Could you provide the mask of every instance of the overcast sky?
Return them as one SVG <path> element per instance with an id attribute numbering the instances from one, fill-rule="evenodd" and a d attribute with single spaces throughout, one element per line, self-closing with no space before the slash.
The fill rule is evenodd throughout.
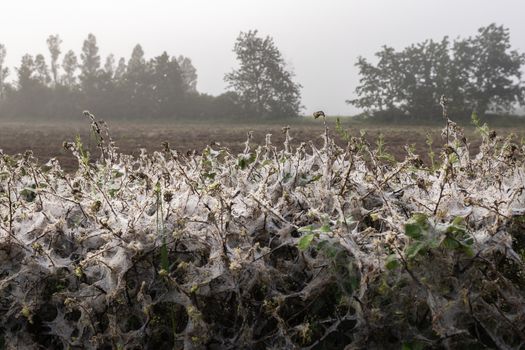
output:
<path id="1" fill-rule="evenodd" d="M 286 61 L 296 74 L 296 81 L 303 85 L 302 94 L 306 114 L 321 108 L 329 114 L 348 115 L 357 111 L 344 103 L 345 99 L 352 97 L 359 78 L 354 63 L 359 55 L 370 57 L 384 44 L 400 49 L 428 38 L 439 39 L 446 35 L 453 37 L 474 35 L 478 28 L 494 22 L 510 28 L 512 47 L 525 52 L 525 0 L 272 0 L 91 0 L 87 1 L 67 0 L 3 0 L 0 4 L 0 42 L 6 45 L 8 52 L 7 62 L 10 67 L 17 66 L 23 53 L 48 53 L 45 41 L 49 34 L 59 34 L 63 40 L 62 52 L 72 49 L 79 55 L 82 42 L 90 32 L 96 35 L 103 59 L 109 53 L 128 58 L 134 45 L 140 42 L 148 57 L 159 55 L 165 50 L 172 55 L 182 54 L 191 58 L 198 73 L 198 90 L 215 95 L 225 91 L 224 74 L 232 70 L 236 64 L 232 50 L 234 42 L 240 31 L 258 29 L 260 34 L 272 36 Z"/>

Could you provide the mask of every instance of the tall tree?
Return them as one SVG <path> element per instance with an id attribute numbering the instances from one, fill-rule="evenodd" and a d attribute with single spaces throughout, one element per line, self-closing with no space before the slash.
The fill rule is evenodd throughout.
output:
<path id="1" fill-rule="evenodd" d="M 525 62 L 525 54 L 511 49 L 509 30 L 493 23 L 486 27 L 479 28 L 477 36 L 456 41 L 454 45 L 454 63 L 456 74 L 460 75 L 465 89 L 464 93 L 465 103 L 482 115 L 487 111 L 508 111 L 517 103 L 524 104 L 525 92 L 521 78 L 522 74 L 521 68 Z"/>
<path id="2" fill-rule="evenodd" d="M 163 51 L 163 54 L 153 59 L 151 63 L 152 75 L 152 89 L 153 93 L 155 110 L 155 115 L 162 118 L 171 117 L 176 116 L 177 108 L 181 106 L 187 87 L 185 84 L 177 59 L 173 58 L 171 60 L 167 53 Z"/>
<path id="3" fill-rule="evenodd" d="M 405 116 L 424 118 L 434 117 L 441 114 L 438 97 L 443 94 L 451 98 L 450 109 L 460 118 L 469 116 L 473 109 L 482 114 L 488 111 L 511 111 L 514 105 L 525 103 L 525 91 L 521 78 L 521 68 L 525 62 L 525 55 L 510 49 L 510 37 L 507 29 L 492 24 L 479 30 L 477 36 L 464 39 L 456 39 L 452 45 L 446 36 L 440 43 L 430 40 L 410 46 L 399 52 L 387 47 L 375 54 L 378 59 L 376 66 L 360 56 L 356 64 L 361 75 L 360 84 L 356 89 L 357 98 L 346 102 L 369 111 L 379 111 L 386 110 L 391 115 L 400 110 Z"/>
<path id="4" fill-rule="evenodd" d="M 4 45 L 0 43 L 0 100 L 4 98 L 5 97 L 6 87 L 6 80 L 9 73 L 8 67 L 4 67 L 7 51 Z"/>
<path id="5" fill-rule="evenodd" d="M 18 117 L 24 118 L 31 117 L 41 117 L 49 115 L 49 97 L 47 89 L 45 85 L 45 73 L 42 77 L 43 71 L 42 58 L 38 57 L 38 67 L 37 61 L 32 55 L 27 54 L 22 57 L 20 66 L 16 69 L 18 77 L 18 88 L 13 95 L 13 103 L 14 109 L 13 114 Z"/>
<path id="6" fill-rule="evenodd" d="M 31 89 L 39 82 L 35 77 L 36 68 L 34 59 L 32 55 L 26 54 L 22 57 L 20 66 L 16 69 L 18 77 L 18 87 L 19 91 L 23 91 Z"/>
<path id="7" fill-rule="evenodd" d="M 76 54 L 70 49 L 64 56 L 62 63 L 62 69 L 64 70 L 64 74 L 62 78 L 62 84 L 63 84 L 71 89 L 76 85 L 76 71 L 78 68 L 78 60 Z"/>
<path id="8" fill-rule="evenodd" d="M 378 60 L 376 67 L 370 63 L 363 57 L 359 57 L 356 65 L 361 73 L 360 84 L 356 89 L 356 93 L 360 98 L 347 101 L 359 108 L 370 109 L 376 109 L 380 111 L 398 109 L 400 104 L 404 99 L 404 95 L 401 88 L 404 75 L 400 67 L 400 63 L 401 59 L 400 54 L 390 47 L 383 46 L 383 49 L 375 54 Z"/>
<path id="9" fill-rule="evenodd" d="M 127 78 L 131 80 L 140 80 L 146 74 L 147 68 L 146 61 L 144 55 L 144 51 L 141 46 L 142 45 L 138 44 L 133 48 L 132 53 L 127 65 Z"/>
<path id="10" fill-rule="evenodd" d="M 141 45 L 137 44 L 133 50 L 127 65 L 127 68 L 124 80 L 124 87 L 128 96 L 129 100 L 128 106 L 129 110 L 127 114 L 131 117 L 136 118 L 143 118 L 150 114 L 149 107 L 151 100 L 152 92 L 150 86 L 151 75 L 149 67 L 145 60 L 144 53 Z"/>
<path id="11" fill-rule="evenodd" d="M 111 54 L 107 56 L 106 59 L 104 66 L 104 70 L 107 75 L 108 75 L 112 80 L 115 73 L 115 58 L 113 54 Z"/>
<path id="12" fill-rule="evenodd" d="M 120 83 L 124 77 L 125 74 L 127 69 L 126 62 L 124 57 L 121 57 L 118 62 L 117 66 L 115 70 L 114 77 L 117 82 Z"/>
<path id="13" fill-rule="evenodd" d="M 99 49 L 97 45 L 96 37 L 90 33 L 87 39 L 83 42 L 82 52 L 80 56 L 81 60 L 81 67 L 80 65 L 81 72 L 79 77 L 81 82 L 81 86 L 84 91 L 88 95 L 93 94 L 96 89 L 97 76 L 101 65 L 99 53 L 98 54 Z"/>
<path id="14" fill-rule="evenodd" d="M 404 75 L 403 84 L 394 88 L 399 89 L 406 105 L 403 109 L 409 115 L 414 117 L 425 118 L 440 116 L 442 112 L 438 103 L 440 96 L 446 94 L 451 97 L 456 86 L 451 85 L 450 78 L 450 73 L 451 59 L 449 51 L 450 42 L 446 36 L 439 42 L 428 40 L 422 43 L 410 46 L 403 51 L 401 55 L 402 74 Z"/>
<path id="15" fill-rule="evenodd" d="M 268 118 L 297 116 L 301 108 L 300 101 L 300 90 L 301 86 L 293 81 L 293 73 L 287 69 L 283 57 L 270 36 L 263 38 L 257 36 L 257 30 L 240 33 L 234 46 L 234 51 L 239 62 L 239 68 L 225 75 L 225 80 L 228 84 L 228 87 L 237 93 L 245 111 L 258 117 Z"/>
<path id="16" fill-rule="evenodd" d="M 56 85 L 59 83 L 58 78 L 58 70 L 59 68 L 58 59 L 61 52 L 60 46 L 62 42 L 58 34 L 56 35 L 50 35 L 47 39 L 47 45 L 50 53 L 51 59 L 51 75 L 53 80 L 53 84 Z"/>
<path id="17" fill-rule="evenodd" d="M 196 68 L 194 67 L 190 58 L 180 55 L 177 57 L 177 62 L 180 68 L 183 80 L 186 86 L 186 91 L 194 93 L 197 92 L 197 79 L 198 77 L 196 72 Z"/>
<path id="18" fill-rule="evenodd" d="M 51 82 L 51 78 L 49 73 L 49 69 L 45 61 L 45 57 L 41 54 L 37 54 L 35 58 L 34 65 L 35 63 L 35 76 L 38 81 L 42 86 L 46 86 Z"/>

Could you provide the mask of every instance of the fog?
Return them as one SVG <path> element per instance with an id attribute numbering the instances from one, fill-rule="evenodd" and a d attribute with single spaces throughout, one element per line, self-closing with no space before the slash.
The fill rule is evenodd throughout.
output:
<path id="1" fill-rule="evenodd" d="M 26 53 L 42 53 L 49 57 L 45 39 L 51 34 L 59 34 L 63 40 L 62 52 L 72 49 L 77 53 L 88 33 L 96 34 L 102 57 L 110 53 L 128 58 L 135 44 L 141 43 L 147 57 L 159 56 L 164 50 L 173 55 L 184 55 L 191 58 L 198 74 L 197 90 L 215 95 L 225 92 L 224 74 L 236 67 L 233 44 L 240 31 L 258 29 L 261 34 L 272 36 L 287 62 L 296 74 L 295 80 L 302 85 L 302 99 L 305 114 L 320 108 L 333 115 L 350 115 L 359 111 L 344 102 L 352 96 L 359 79 L 354 63 L 359 55 L 370 57 L 385 44 L 399 49 L 428 38 L 439 39 L 446 35 L 453 37 L 474 35 L 479 27 L 495 22 L 509 28 L 513 48 L 523 51 L 525 47 L 525 23 L 523 19 L 523 1 L 454 0 L 374 0 L 360 1 L 266 0 L 262 1 L 244 0 L 187 0 L 170 1 L 158 0 L 140 1 L 136 0 L 118 1 L 14 1 L 8 0 L 1 4 L 0 41 L 7 47 L 7 63 L 11 70 L 11 80 L 15 74 L 13 68 L 19 64 L 21 56 Z"/>

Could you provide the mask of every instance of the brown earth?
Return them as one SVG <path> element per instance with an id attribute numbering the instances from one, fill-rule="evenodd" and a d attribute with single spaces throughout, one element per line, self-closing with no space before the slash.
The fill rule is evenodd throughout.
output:
<path id="1" fill-rule="evenodd" d="M 139 154 L 141 147 L 151 152 L 162 149 L 161 142 L 168 141 L 171 147 L 183 152 L 195 150 L 199 153 L 206 145 L 217 143 L 228 148 L 234 152 L 242 152 L 247 133 L 253 131 L 253 144 L 263 143 L 267 133 L 272 134 L 272 144 L 281 146 L 285 138 L 281 128 L 287 124 L 208 124 L 204 123 L 186 124 L 155 124 L 137 123 L 125 124 L 113 122 L 109 124 L 112 137 L 123 153 Z M 65 169 L 71 171 L 76 168 L 76 159 L 62 146 L 64 141 L 73 141 L 78 134 L 81 138 L 83 143 L 88 149 L 95 150 L 96 143 L 90 133 L 90 124 L 77 122 L 64 124 L 52 123 L 26 123 L 0 122 L 0 147 L 6 154 L 15 154 L 31 149 L 42 164 L 52 157 L 57 158 Z M 441 143 L 440 128 L 427 126 L 380 126 L 346 123 L 342 125 L 353 135 L 358 135 L 361 130 L 367 130 L 369 142 L 375 143 L 380 133 L 384 135 L 387 151 L 402 160 L 406 153 L 403 146 L 409 144 L 415 144 L 418 153 L 427 159 L 428 147 L 425 141 L 427 133 L 432 134 L 434 151 L 438 153 Z M 323 122 L 301 122 L 291 125 L 292 146 L 296 146 L 303 142 L 312 141 L 318 145 L 322 144 Z M 471 128 L 466 130 L 467 137 L 472 141 L 473 149 L 479 144 L 479 138 Z M 335 132 L 335 123 L 329 122 L 330 131 L 339 145 L 346 144 Z M 520 137 L 525 133 L 525 129 L 513 129 L 507 128 L 498 130 L 502 134 L 516 132 Z"/>

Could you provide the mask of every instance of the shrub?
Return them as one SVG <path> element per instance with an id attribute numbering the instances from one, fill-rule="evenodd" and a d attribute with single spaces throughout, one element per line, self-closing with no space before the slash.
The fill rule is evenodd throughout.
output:
<path id="1" fill-rule="evenodd" d="M 342 133 L 348 142 L 345 149 L 336 146 L 326 126 L 324 147 L 318 148 L 311 143 L 292 148 L 287 127 L 285 147 L 279 151 L 267 136 L 265 145 L 252 145 L 249 138 L 242 154 L 232 154 L 228 149 L 207 147 L 200 155 L 188 157 L 164 144 L 164 151 L 134 157 L 118 153 L 104 125 L 89 114 L 101 156 L 96 160 L 84 150 L 80 140 L 64 144 L 80 161 L 76 174 L 66 174 L 54 159 L 40 166 L 30 153 L 0 156 L 0 286 L 1 304 L 0 333 L 6 345 L 23 348 L 66 348 L 80 346 L 87 348 L 325 348 L 519 348 L 523 343 L 525 307 L 524 237 L 525 208 L 523 146 L 478 125 L 483 142 L 478 155 L 472 156 L 462 130 L 446 117 L 443 151 L 430 168 L 408 147 L 405 161 L 396 163 L 361 138 Z"/>

